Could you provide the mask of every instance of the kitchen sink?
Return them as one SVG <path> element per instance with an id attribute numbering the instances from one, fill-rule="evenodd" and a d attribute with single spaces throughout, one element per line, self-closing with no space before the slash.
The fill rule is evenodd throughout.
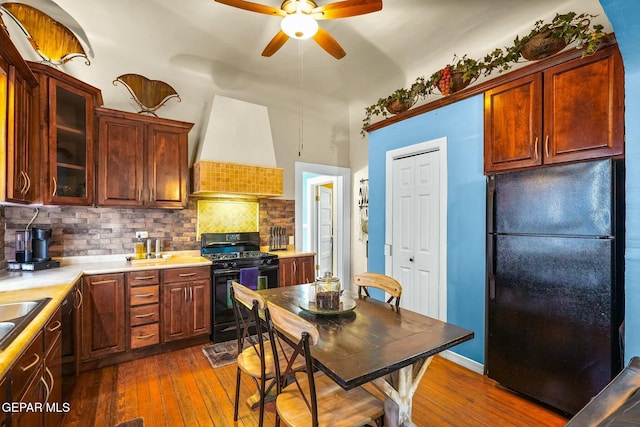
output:
<path id="1" fill-rule="evenodd" d="M 23 301 L 25 302 L 8 303 L 4 304 L 0 304 L 0 322 L 5 322 L 5 321 L 21 317 L 26 315 L 34 309 L 39 303 L 35 301 Z"/>
<path id="2" fill-rule="evenodd" d="M 24 329 L 51 299 L 49 297 L 44 299 L 6 303 L 0 304 L 0 350 L 4 350 Z"/>
<path id="3" fill-rule="evenodd" d="M 13 328 L 15 327 L 15 323 L 11 322 L 0 322 L 0 340 L 2 340 L 6 335 L 10 333 Z"/>

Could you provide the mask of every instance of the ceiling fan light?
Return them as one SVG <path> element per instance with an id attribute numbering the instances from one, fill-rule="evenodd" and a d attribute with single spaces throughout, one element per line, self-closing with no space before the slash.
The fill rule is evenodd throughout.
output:
<path id="1" fill-rule="evenodd" d="M 298 39 L 308 39 L 314 36 L 318 30 L 318 22 L 313 18 L 311 16 L 299 13 L 293 13 L 295 14 L 290 14 L 283 18 L 281 22 L 281 30 L 290 37 Z"/>

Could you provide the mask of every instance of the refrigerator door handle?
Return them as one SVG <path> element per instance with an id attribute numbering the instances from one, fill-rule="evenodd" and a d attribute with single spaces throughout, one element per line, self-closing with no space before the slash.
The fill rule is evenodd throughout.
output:
<path id="1" fill-rule="evenodd" d="M 489 293 L 489 299 L 491 300 L 495 300 L 495 277 L 493 273 L 489 273 L 488 275 Z"/>

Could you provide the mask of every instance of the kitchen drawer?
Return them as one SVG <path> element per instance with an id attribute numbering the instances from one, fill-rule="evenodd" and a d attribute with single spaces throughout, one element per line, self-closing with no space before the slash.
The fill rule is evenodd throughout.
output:
<path id="1" fill-rule="evenodd" d="M 131 343 L 130 347 L 133 349 L 156 344 L 160 343 L 159 328 L 159 324 L 157 323 L 142 326 L 138 326 L 131 328 Z"/>
<path id="2" fill-rule="evenodd" d="M 21 397 L 33 374 L 35 374 L 42 365 L 43 355 L 43 332 L 40 331 L 24 353 L 19 358 L 15 363 L 12 369 L 12 393 L 15 401 Z"/>
<path id="3" fill-rule="evenodd" d="M 207 266 L 202 267 L 192 267 L 169 269 L 163 270 L 163 283 L 185 282 L 203 279 L 210 279 L 211 275 L 211 267 Z"/>
<path id="4" fill-rule="evenodd" d="M 57 338 L 61 333 L 62 329 L 62 318 L 61 309 L 60 306 L 53 315 L 50 319 L 45 326 L 44 331 L 44 348 L 45 354 L 48 353 L 51 348 L 55 342 Z"/>
<path id="5" fill-rule="evenodd" d="M 132 327 L 160 321 L 159 320 L 159 304 L 154 304 L 150 305 L 147 305 L 130 308 L 130 324 Z"/>
<path id="6" fill-rule="evenodd" d="M 150 285 L 159 283 L 159 270 L 146 270 L 144 271 L 136 271 L 127 273 L 127 283 L 131 286 Z"/>
<path id="7" fill-rule="evenodd" d="M 130 293 L 130 305 L 135 306 L 147 304 L 158 303 L 159 301 L 159 285 L 153 285 L 151 286 L 144 286 L 131 288 Z"/>

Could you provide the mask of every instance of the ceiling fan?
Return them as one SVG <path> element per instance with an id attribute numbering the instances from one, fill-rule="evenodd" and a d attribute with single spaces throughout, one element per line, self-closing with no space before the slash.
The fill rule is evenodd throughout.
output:
<path id="1" fill-rule="evenodd" d="M 346 53 L 337 41 L 326 31 L 318 26 L 317 20 L 337 19 L 366 14 L 382 10 L 382 0 L 344 0 L 319 6 L 312 0 L 284 0 L 279 9 L 274 7 L 242 0 L 214 0 L 217 2 L 253 12 L 282 17 L 281 29 L 268 44 L 262 53 L 262 56 L 270 57 L 280 49 L 289 38 L 305 39 L 312 38 L 324 50 L 337 59 L 344 57 Z"/>

